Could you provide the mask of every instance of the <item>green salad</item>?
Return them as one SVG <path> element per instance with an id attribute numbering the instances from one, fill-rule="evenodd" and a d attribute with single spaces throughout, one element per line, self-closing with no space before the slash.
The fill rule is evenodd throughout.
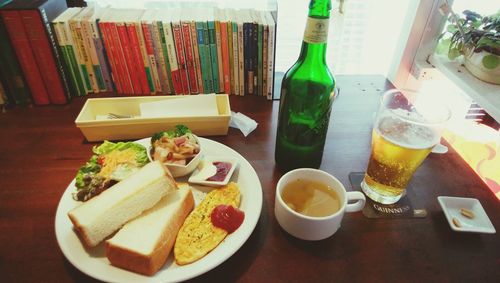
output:
<path id="1" fill-rule="evenodd" d="M 86 201 L 100 193 L 114 184 L 124 179 L 149 162 L 146 148 L 143 146 L 134 142 L 120 142 L 116 143 L 105 141 L 99 146 L 94 146 L 93 151 L 93 155 L 87 163 L 78 170 L 75 184 L 77 188 L 77 192 L 73 194 L 73 198 L 78 201 Z"/>

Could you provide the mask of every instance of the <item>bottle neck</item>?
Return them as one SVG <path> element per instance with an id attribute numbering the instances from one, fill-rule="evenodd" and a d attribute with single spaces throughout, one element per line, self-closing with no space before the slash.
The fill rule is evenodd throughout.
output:
<path id="1" fill-rule="evenodd" d="M 308 15 L 311 17 L 320 18 L 329 18 L 330 16 L 330 11 L 332 7 L 332 1 L 330 0 L 311 0 L 309 6 L 309 11 Z"/>
<path id="2" fill-rule="evenodd" d="M 328 34 L 328 30 L 331 6 L 331 0 L 311 0 L 309 7 L 308 17 L 299 59 L 299 61 L 308 61 L 316 63 L 317 62 L 324 64 L 326 64 L 326 55 Z"/>

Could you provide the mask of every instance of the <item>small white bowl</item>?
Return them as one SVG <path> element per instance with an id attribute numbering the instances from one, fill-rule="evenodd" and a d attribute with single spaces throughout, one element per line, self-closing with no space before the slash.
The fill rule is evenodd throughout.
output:
<path id="1" fill-rule="evenodd" d="M 495 229 L 478 199 L 472 198 L 439 196 L 438 200 L 450 226 L 454 231 L 461 232 L 466 232 L 487 233 L 492 234 L 497 233 Z M 460 209 L 463 208 L 469 210 L 474 213 L 474 218 L 470 219 L 461 214 Z M 457 227 L 453 222 L 454 217 L 460 223 L 460 227 Z"/>
<path id="2" fill-rule="evenodd" d="M 197 136 L 195 136 L 195 137 L 200 145 L 200 151 L 193 159 L 192 158 L 188 164 L 184 165 L 165 163 L 163 164 L 167 167 L 171 173 L 173 177 L 180 177 L 185 176 L 189 174 L 194 171 L 200 162 L 202 158 L 202 149 L 201 145 Z M 154 161 L 151 155 L 151 152 L 152 146 L 150 145 L 147 151 L 147 154 L 150 161 Z"/>
<path id="3" fill-rule="evenodd" d="M 213 156 L 205 156 L 202 161 L 193 173 L 188 180 L 189 183 L 198 184 L 202 185 L 215 187 L 227 185 L 236 168 L 238 165 L 238 161 L 235 159 L 223 157 Z M 211 174 L 203 176 L 199 176 L 204 174 L 203 170 L 206 170 L 205 166 L 210 166 L 214 162 L 226 162 L 231 164 L 231 167 L 223 181 L 211 181 L 205 180 L 213 176 Z"/>

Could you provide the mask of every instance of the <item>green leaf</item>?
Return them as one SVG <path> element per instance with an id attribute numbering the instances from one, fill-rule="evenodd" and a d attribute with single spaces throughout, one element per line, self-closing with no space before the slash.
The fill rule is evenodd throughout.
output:
<path id="1" fill-rule="evenodd" d="M 494 54 L 491 54 L 484 56 L 482 60 L 482 63 L 484 67 L 491 70 L 496 68 L 500 63 L 500 61 L 499 56 L 493 55 Z"/>
<path id="2" fill-rule="evenodd" d="M 476 21 L 475 19 L 472 23 L 472 26 L 475 28 L 479 28 L 477 27 L 481 26 L 482 22 L 481 21 L 476 19 Z"/>
<path id="3" fill-rule="evenodd" d="M 151 141 L 152 144 L 157 140 L 161 139 L 164 136 L 171 138 L 179 137 L 191 132 L 191 131 L 187 126 L 180 124 L 181 125 L 176 125 L 175 128 L 167 131 L 163 131 L 153 134 Z"/>
<path id="4" fill-rule="evenodd" d="M 451 24 L 447 26 L 446 30 L 450 33 L 455 33 L 458 29 L 456 25 L 453 25 Z"/>
<path id="5" fill-rule="evenodd" d="M 451 41 L 451 39 L 447 38 L 448 39 L 443 39 L 438 42 L 438 44 L 436 48 L 436 53 L 442 55 L 442 54 L 446 54 L 448 52 Z"/>
<path id="6" fill-rule="evenodd" d="M 454 60 L 455 59 L 461 55 L 460 51 L 456 48 L 451 48 L 453 49 L 450 49 L 448 53 L 448 57 L 450 60 Z"/>

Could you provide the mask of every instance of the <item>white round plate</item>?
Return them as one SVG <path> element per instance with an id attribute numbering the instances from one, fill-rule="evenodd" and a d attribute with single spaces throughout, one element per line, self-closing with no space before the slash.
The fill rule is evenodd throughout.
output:
<path id="1" fill-rule="evenodd" d="M 187 280 L 202 274 L 216 267 L 235 253 L 247 240 L 257 224 L 262 208 L 262 188 L 256 172 L 247 160 L 234 150 L 220 143 L 200 137 L 201 146 L 206 154 L 233 158 L 239 161 L 239 167 L 230 180 L 236 182 L 240 188 L 241 194 L 240 209 L 246 214 L 243 223 L 236 231 L 228 235 L 224 241 L 206 256 L 195 262 L 184 266 L 179 266 L 174 263 L 172 251 L 165 265 L 153 276 L 145 276 L 112 266 L 106 258 L 103 243 L 91 249 L 85 247 L 74 230 L 72 224 L 67 215 L 69 211 L 82 203 L 73 200 L 72 193 L 76 191 L 75 180 L 71 182 L 63 194 L 57 209 L 55 221 L 55 230 L 58 243 L 65 257 L 77 268 L 84 273 L 97 279 L 109 282 L 174 282 Z M 211 188 L 192 186 L 196 205 Z M 150 138 L 135 141 L 149 148 Z M 188 178 L 176 179 L 184 182 Z"/>

